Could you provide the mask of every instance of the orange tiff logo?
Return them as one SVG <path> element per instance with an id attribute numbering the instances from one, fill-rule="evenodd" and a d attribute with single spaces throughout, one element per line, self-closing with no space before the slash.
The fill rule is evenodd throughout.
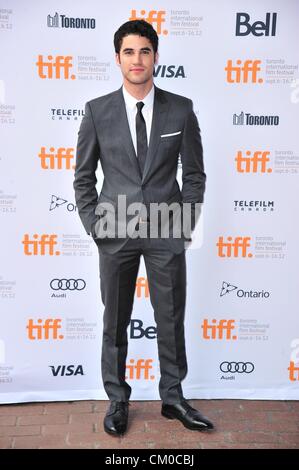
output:
<path id="1" fill-rule="evenodd" d="M 26 327 L 28 335 L 28 340 L 47 340 L 51 339 L 58 340 L 62 340 L 65 336 L 61 334 L 58 334 L 61 327 L 61 319 L 55 319 L 49 318 L 44 320 L 42 319 L 38 319 L 35 322 L 34 319 L 29 319 Z"/>
<path id="2" fill-rule="evenodd" d="M 266 166 L 270 160 L 269 156 L 271 152 L 267 151 L 255 151 L 251 157 L 251 151 L 245 151 L 246 156 L 243 155 L 242 151 L 239 150 L 235 159 L 237 172 L 242 173 L 271 173 L 273 168 Z"/>
<path id="3" fill-rule="evenodd" d="M 140 359 L 136 360 L 134 359 L 130 359 L 130 364 L 126 364 L 126 372 L 129 374 L 124 378 L 129 379 L 134 379 L 138 380 L 142 379 L 147 380 L 154 380 L 155 376 L 154 375 L 150 375 L 150 370 L 154 369 L 153 368 L 152 363 L 153 363 L 153 359 Z"/>
<path id="4" fill-rule="evenodd" d="M 56 238 L 57 240 L 57 234 L 43 234 L 41 235 L 35 234 L 30 238 L 29 234 L 24 234 L 24 239 L 23 237 L 22 243 L 24 247 L 24 254 L 28 256 L 37 256 L 41 255 L 42 256 L 46 255 L 55 256 L 59 256 L 61 251 L 54 251 L 54 248 L 57 243 Z"/>
<path id="5" fill-rule="evenodd" d="M 233 65 L 233 61 L 228 59 L 225 69 L 227 73 L 226 79 L 228 83 L 260 83 L 264 82 L 262 78 L 258 78 L 258 74 L 261 70 L 260 66 L 261 62 L 260 60 L 245 60 L 242 66 L 242 60 L 237 60 L 236 63 L 238 65 Z"/>
<path id="6" fill-rule="evenodd" d="M 44 60 L 43 55 L 38 55 L 38 60 L 35 65 L 37 66 L 38 72 L 39 77 L 43 79 L 67 79 L 65 80 L 72 79 L 72 80 L 76 79 L 76 75 L 70 73 L 72 66 L 72 62 L 73 56 L 64 56 L 60 55 L 55 57 L 51 55 L 47 56 L 47 60 Z"/>
<path id="7" fill-rule="evenodd" d="M 38 155 L 40 159 L 41 168 L 45 170 L 59 169 L 57 170 L 65 169 L 69 170 L 69 169 L 73 170 L 76 166 L 71 164 L 74 160 L 74 148 L 66 148 L 62 147 L 58 148 L 56 153 L 54 147 L 50 147 L 50 152 L 46 154 L 46 148 L 41 146 L 41 150 Z"/>
<path id="8" fill-rule="evenodd" d="M 298 363 L 297 366 L 294 361 L 290 361 L 289 368 L 288 366 L 289 376 L 289 380 L 292 381 L 299 381 L 299 367 Z"/>
<path id="9" fill-rule="evenodd" d="M 217 322 L 217 319 L 212 319 L 211 324 L 208 319 L 204 319 L 203 323 L 201 327 L 203 331 L 203 338 L 206 339 L 213 339 L 213 340 L 217 339 L 236 340 L 237 336 L 236 335 L 232 336 L 232 332 L 235 328 L 235 320 L 229 319 L 231 320 L 221 319 Z"/>
<path id="10" fill-rule="evenodd" d="M 138 298 L 142 297 L 142 292 L 144 297 L 149 297 L 149 291 L 148 280 L 144 277 L 138 277 L 136 283 L 136 294 Z"/>
<path id="11" fill-rule="evenodd" d="M 218 256 L 224 258 L 224 257 L 228 258 L 235 257 L 233 258 L 241 257 L 246 258 L 250 258 L 254 255 L 247 250 L 251 247 L 250 243 L 251 237 L 236 237 L 234 238 L 230 236 L 227 237 L 227 241 L 224 241 L 224 237 L 220 236 L 216 245 L 218 248 Z"/>
<path id="12" fill-rule="evenodd" d="M 168 34 L 168 30 L 164 29 L 162 32 L 162 23 L 166 21 L 164 17 L 166 12 L 162 10 L 159 11 L 155 10 L 149 10 L 147 15 L 146 10 L 142 9 L 141 11 L 140 9 L 140 15 L 137 15 L 137 10 L 132 10 L 131 12 L 131 16 L 129 19 L 130 21 L 135 20 L 139 20 L 143 19 L 149 23 L 154 27 L 154 23 L 156 26 L 155 28 L 158 35 L 163 34 L 163 35 L 167 35 Z"/>

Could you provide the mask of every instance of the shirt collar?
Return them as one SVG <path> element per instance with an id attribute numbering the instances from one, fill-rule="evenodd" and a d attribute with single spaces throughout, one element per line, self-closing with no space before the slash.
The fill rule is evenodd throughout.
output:
<path id="1" fill-rule="evenodd" d="M 131 110 L 132 110 L 136 107 L 136 103 L 140 101 L 144 102 L 144 107 L 149 108 L 153 106 L 154 98 L 154 84 L 148 94 L 141 100 L 139 100 L 134 97 L 125 89 L 124 85 L 123 84 L 122 88 L 124 99 L 127 107 Z"/>

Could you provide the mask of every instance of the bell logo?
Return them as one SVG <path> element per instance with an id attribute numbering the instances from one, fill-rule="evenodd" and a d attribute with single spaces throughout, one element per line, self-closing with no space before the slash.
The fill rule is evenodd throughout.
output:
<path id="1" fill-rule="evenodd" d="M 28 332 L 28 340 L 47 340 L 51 339 L 56 340 L 62 340 L 64 337 L 64 335 L 58 335 L 58 333 L 61 328 L 61 319 L 51 319 L 53 318 L 44 320 L 39 318 L 36 322 L 32 319 L 29 319 L 26 328 Z"/>
<path id="2" fill-rule="evenodd" d="M 24 234 L 24 239 L 23 237 L 22 243 L 24 246 L 24 254 L 27 256 L 36 256 L 40 255 L 42 256 L 46 255 L 55 256 L 60 256 L 60 251 L 54 251 L 54 246 L 57 245 L 57 235 L 53 234 L 49 235 L 50 234 L 42 234 L 40 237 L 38 234 L 34 234 L 31 240 L 29 237 L 29 234 Z"/>
<path id="3" fill-rule="evenodd" d="M 137 278 L 136 287 L 136 294 L 138 298 L 139 298 L 143 296 L 146 298 L 149 297 L 149 288 L 147 279 L 144 277 L 139 277 Z"/>
<path id="4" fill-rule="evenodd" d="M 270 155 L 270 151 L 255 151 L 251 157 L 251 151 L 246 151 L 246 156 L 243 156 L 242 151 L 238 151 L 235 159 L 237 172 L 242 173 L 271 173 L 273 168 L 266 166 L 270 160 L 269 155 Z"/>
<path id="5" fill-rule="evenodd" d="M 228 258 L 235 257 L 233 258 L 241 257 L 246 258 L 250 258 L 254 255 L 247 250 L 251 247 L 250 243 L 251 237 L 236 237 L 234 238 L 230 236 L 228 237 L 226 243 L 223 236 L 220 236 L 216 245 L 218 248 L 218 256 L 224 258 Z"/>
<path id="6" fill-rule="evenodd" d="M 245 60 L 243 67 L 241 59 L 236 61 L 237 65 L 233 66 L 232 60 L 228 60 L 225 69 L 227 73 L 227 83 L 263 83 L 263 78 L 258 78 L 257 73 L 262 70 L 259 66 L 262 62 L 259 60 Z"/>
<path id="7" fill-rule="evenodd" d="M 235 320 L 231 320 L 222 319 L 218 321 L 218 324 L 216 319 L 212 319 L 211 323 L 209 323 L 208 319 L 204 319 L 203 323 L 201 327 L 203 331 L 203 338 L 208 340 L 213 339 L 213 340 L 217 339 L 222 340 L 222 339 L 231 340 L 236 340 L 238 336 L 232 336 L 232 332 L 235 328 Z"/>
<path id="8" fill-rule="evenodd" d="M 236 13 L 236 36 L 247 36 L 251 33 L 253 35 L 258 37 L 261 36 L 270 36 L 268 35 L 274 36 L 276 35 L 276 31 L 277 13 L 272 13 L 272 25 L 271 22 L 271 12 L 266 13 L 266 18 L 265 22 L 259 21 L 254 22 L 251 27 L 250 22 L 250 14 L 242 12 L 244 13 Z"/>
<path id="9" fill-rule="evenodd" d="M 162 32 L 162 23 L 166 21 L 165 20 L 164 16 L 166 12 L 164 11 L 149 10 L 147 17 L 146 14 L 146 10 L 140 10 L 140 15 L 142 16 L 137 16 L 137 10 L 132 10 L 131 12 L 131 16 L 129 19 L 129 21 L 135 20 L 139 20 L 143 19 L 149 23 L 153 26 L 155 23 L 156 27 L 156 31 L 158 35 L 163 34 L 163 35 L 167 35 L 168 34 L 168 30 L 164 29 Z"/>
<path id="10" fill-rule="evenodd" d="M 157 328 L 153 326 L 150 326 L 146 328 L 143 328 L 143 324 L 142 320 L 135 319 L 130 321 L 130 338 L 135 339 L 139 339 L 145 337 L 148 339 L 155 339 L 157 336 Z"/>
<path id="11" fill-rule="evenodd" d="M 72 67 L 72 62 L 73 56 L 58 56 L 54 57 L 51 55 L 47 56 L 47 60 L 44 60 L 43 55 L 38 55 L 38 60 L 35 65 L 37 66 L 38 72 L 39 77 L 43 79 L 67 79 L 65 80 L 71 79 L 73 80 L 77 78 L 74 74 L 70 75 L 70 70 Z"/>
<path id="12" fill-rule="evenodd" d="M 41 168 L 45 170 L 49 170 L 56 169 L 60 170 L 63 169 L 71 170 L 75 169 L 75 165 L 71 165 L 74 161 L 74 148 L 66 148 L 62 147 L 58 148 L 56 154 L 54 146 L 49 148 L 50 152 L 46 154 L 46 148 L 41 146 L 41 150 L 38 156 L 40 158 Z"/>
<path id="13" fill-rule="evenodd" d="M 150 370 L 153 368 L 152 365 L 153 360 L 151 359 L 143 360 L 145 359 L 138 359 L 136 362 L 135 359 L 131 359 L 129 366 L 127 363 L 126 367 L 126 371 L 127 371 L 129 375 L 124 378 L 129 379 L 134 379 L 138 380 L 142 379 L 147 380 L 154 380 L 156 376 L 152 375 L 149 375 Z"/>

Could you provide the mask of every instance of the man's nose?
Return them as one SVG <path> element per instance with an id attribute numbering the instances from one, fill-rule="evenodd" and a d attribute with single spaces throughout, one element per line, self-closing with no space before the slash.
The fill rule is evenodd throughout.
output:
<path id="1" fill-rule="evenodd" d="M 134 65 L 142 63 L 142 59 L 141 61 L 142 55 L 140 53 L 136 53 L 135 55 L 134 53 L 133 59 L 133 63 Z"/>

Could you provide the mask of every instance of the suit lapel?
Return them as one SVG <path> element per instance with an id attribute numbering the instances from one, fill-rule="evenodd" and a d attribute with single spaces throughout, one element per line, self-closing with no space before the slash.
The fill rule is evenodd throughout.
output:
<path id="1" fill-rule="evenodd" d="M 143 176 L 141 175 L 132 139 L 127 116 L 125 102 L 123 95 L 122 88 L 118 89 L 115 95 L 114 110 L 113 116 L 117 116 L 114 120 L 114 127 L 123 144 L 126 151 L 135 169 L 136 175 L 140 181 L 144 182 L 153 164 L 154 158 L 157 152 L 157 148 L 160 142 L 160 135 L 162 134 L 166 121 L 169 105 L 164 93 L 162 90 L 154 86 L 155 90 L 153 112 L 150 138 Z"/>
<path id="2" fill-rule="evenodd" d="M 167 114 L 168 114 L 169 104 L 166 99 L 164 92 L 160 89 L 155 86 L 155 90 L 153 112 L 152 120 L 151 131 L 148 150 L 142 180 L 144 182 L 148 174 L 151 167 L 152 167 L 155 156 L 157 153 L 157 149 L 160 142 L 160 137 L 166 122 Z"/>
<path id="3" fill-rule="evenodd" d="M 126 107 L 123 95 L 122 88 L 120 88 L 116 93 L 115 107 L 113 115 L 114 119 L 114 126 L 116 130 L 117 134 L 121 141 L 135 169 L 136 175 L 141 182 L 141 175 L 134 146 L 133 143 L 127 116 Z"/>

